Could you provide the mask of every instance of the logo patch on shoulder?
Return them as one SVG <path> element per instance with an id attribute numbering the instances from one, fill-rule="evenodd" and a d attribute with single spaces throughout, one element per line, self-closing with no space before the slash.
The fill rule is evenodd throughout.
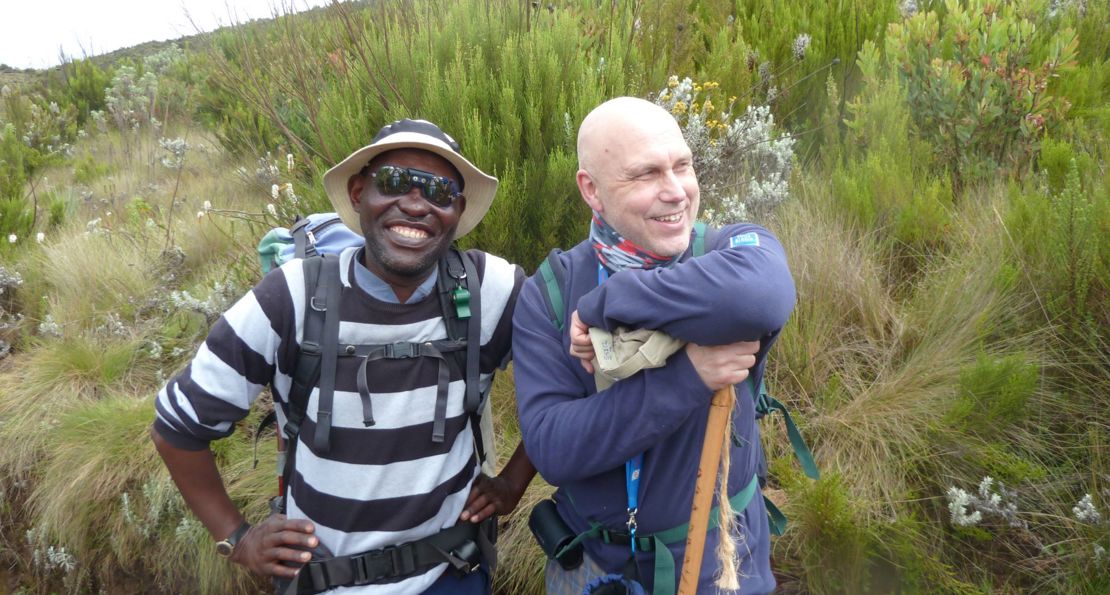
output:
<path id="1" fill-rule="evenodd" d="M 730 247 L 745 246 L 759 246 L 759 238 L 756 232 L 750 232 L 730 237 L 729 242 Z"/>

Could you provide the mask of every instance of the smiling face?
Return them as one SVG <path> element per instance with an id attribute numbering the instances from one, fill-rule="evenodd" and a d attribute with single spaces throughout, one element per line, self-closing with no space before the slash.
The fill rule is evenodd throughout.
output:
<path id="1" fill-rule="evenodd" d="M 415 184 L 406 194 L 393 196 L 382 194 L 369 174 L 386 165 L 415 169 L 450 178 L 461 186 L 462 181 L 457 171 L 446 159 L 426 151 L 415 149 L 399 149 L 383 153 L 372 160 L 365 170 L 366 174 L 352 176 L 348 183 L 348 193 L 353 207 L 358 214 L 362 232 L 366 241 L 365 264 L 374 274 L 393 286 L 395 291 L 418 284 L 430 274 L 438 261 L 446 252 L 454 238 L 459 219 L 465 208 L 465 199 L 460 197 L 447 207 L 437 207 L 423 197 L 421 188 Z"/>
<path id="2" fill-rule="evenodd" d="M 654 104 L 634 98 L 618 98 L 601 105 L 583 121 L 579 137 L 580 170 L 577 175 L 579 189 L 586 203 L 626 239 L 660 256 L 667 257 L 677 256 L 687 249 L 699 204 L 700 192 L 692 162 L 692 154 L 672 116 Z"/>

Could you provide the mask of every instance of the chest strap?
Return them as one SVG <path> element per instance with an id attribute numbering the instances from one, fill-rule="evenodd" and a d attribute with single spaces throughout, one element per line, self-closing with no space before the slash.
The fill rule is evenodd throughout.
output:
<path id="1" fill-rule="evenodd" d="M 369 427 L 375 425 L 367 375 L 367 369 L 370 362 L 385 359 L 404 359 L 420 357 L 429 357 L 438 359 L 437 393 L 432 434 L 432 442 L 443 443 L 445 439 L 445 422 L 450 371 L 445 354 L 451 352 L 466 349 L 468 341 L 450 340 L 437 340 L 422 342 L 403 342 L 381 345 L 359 346 L 348 345 L 343 349 L 346 354 L 364 356 L 356 374 L 358 389 L 362 406 L 364 426 Z"/>
<path id="2" fill-rule="evenodd" d="M 654 588 L 652 592 L 656 595 L 674 595 L 676 589 L 675 562 L 673 555 L 666 545 L 684 542 L 690 526 L 686 523 L 663 531 L 647 534 L 637 532 L 636 541 L 636 551 L 655 551 L 654 576 Z M 593 521 L 589 521 L 591 528 L 579 534 L 556 554 L 556 558 L 577 546 L 586 539 L 599 539 L 605 543 L 627 545 L 631 542 L 628 530 L 613 530 Z M 758 476 L 754 476 L 747 486 L 728 499 L 735 511 L 744 510 L 758 490 L 759 485 Z M 714 506 L 709 516 L 708 531 L 718 527 L 719 514 L 719 506 Z M 569 501 L 574 505 L 572 496 Z"/>

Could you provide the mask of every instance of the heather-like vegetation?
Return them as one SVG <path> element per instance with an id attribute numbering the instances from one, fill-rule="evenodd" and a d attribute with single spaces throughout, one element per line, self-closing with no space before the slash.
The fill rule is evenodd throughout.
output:
<path id="1" fill-rule="evenodd" d="M 222 309 L 260 278 L 254 246 L 265 231 L 300 214 L 328 209 L 320 181 L 324 171 L 392 119 L 409 116 L 435 120 L 460 141 L 466 156 L 501 179 L 499 197 L 482 225 L 463 242 L 504 256 L 531 271 L 551 247 L 572 245 L 586 234 L 588 213 L 574 189 L 575 135 L 582 116 L 608 96 L 645 96 L 674 112 L 695 152 L 706 220 L 752 219 L 773 229 L 787 248 L 800 299 L 769 366 L 771 393 L 788 405 L 814 452 L 823 479 L 807 480 L 794 460 L 779 416 L 761 422 L 771 472 L 767 493 L 791 519 L 788 531 L 773 542 L 773 563 L 783 592 L 1106 592 L 1110 590 L 1110 40 L 1103 32 L 1110 10 L 1106 1 L 786 2 L 707 0 L 521 3 L 501 0 L 421 1 L 338 6 L 217 32 L 196 53 L 173 48 L 107 65 L 81 59 L 34 79 L 3 85 L 0 114 L 0 589 L 27 592 L 238 592 L 267 586 L 215 556 L 205 529 L 188 513 L 146 435 L 158 386 L 188 359 Z M 232 494 L 251 520 L 262 518 L 275 487 L 273 435 L 263 436 L 253 453 L 258 407 L 231 438 L 212 444 Z M 538 479 L 503 529 L 497 589 L 505 593 L 542 593 L 543 559 L 524 522 L 531 506 L 551 489 Z M 499 449 L 506 457 L 518 440 L 511 373 L 494 384 Z"/>

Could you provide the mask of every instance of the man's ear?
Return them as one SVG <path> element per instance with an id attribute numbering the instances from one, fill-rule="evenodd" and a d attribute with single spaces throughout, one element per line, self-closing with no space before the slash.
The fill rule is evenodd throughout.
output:
<path id="1" fill-rule="evenodd" d="M 348 179 L 348 194 L 353 208 L 357 211 L 360 205 L 360 198 L 366 182 L 366 178 L 360 174 L 355 174 Z"/>
<path id="2" fill-rule="evenodd" d="M 598 190 L 597 185 L 590 174 L 584 169 L 578 169 L 576 176 L 576 182 L 581 195 L 583 199 L 591 209 L 599 213 L 603 213 L 603 208 L 601 202 L 598 197 Z"/>

